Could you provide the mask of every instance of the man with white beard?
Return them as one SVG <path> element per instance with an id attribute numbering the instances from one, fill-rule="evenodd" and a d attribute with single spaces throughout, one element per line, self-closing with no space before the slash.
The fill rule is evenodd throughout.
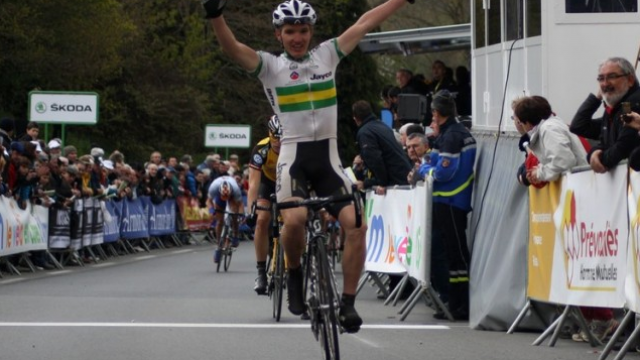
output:
<path id="1" fill-rule="evenodd" d="M 599 140 L 601 142 L 592 148 L 587 157 L 593 171 L 603 173 L 613 168 L 622 160 L 630 157 L 637 157 L 630 154 L 640 145 L 640 137 L 637 131 L 629 127 L 625 127 L 622 118 L 623 113 L 622 104 L 626 102 L 630 103 L 632 112 L 640 112 L 640 89 L 634 68 L 628 60 L 620 57 L 610 57 L 600 64 L 597 79 L 599 87 L 597 95 L 590 94 L 579 108 L 570 125 L 571 132 L 589 139 Z M 601 118 L 592 118 L 602 103 L 604 107 L 604 112 Z"/>

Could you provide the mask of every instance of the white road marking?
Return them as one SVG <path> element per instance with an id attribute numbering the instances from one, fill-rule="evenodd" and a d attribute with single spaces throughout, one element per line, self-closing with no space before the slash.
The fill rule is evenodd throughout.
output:
<path id="1" fill-rule="evenodd" d="M 309 328 L 310 324 L 244 324 L 222 323 L 218 324 L 214 323 L 137 323 L 133 321 L 129 323 L 121 322 L 107 323 L 109 322 L 0 322 L 0 327 L 104 327 L 157 328 L 210 328 L 233 329 L 294 329 Z M 442 325 L 363 325 L 361 329 L 378 330 L 449 330 L 450 327 Z"/>
<path id="2" fill-rule="evenodd" d="M 48 276 L 52 276 L 65 274 L 70 273 L 73 271 L 71 270 L 58 270 L 50 272 L 46 272 L 44 273 Z"/>
<path id="3" fill-rule="evenodd" d="M 137 261 L 141 260 L 144 260 L 158 257 L 155 255 L 144 255 L 146 256 L 142 256 L 131 259 Z"/>
<path id="4" fill-rule="evenodd" d="M 93 267 L 106 267 L 115 265 L 117 263 L 111 262 L 105 262 L 101 263 L 93 265 Z"/>
<path id="5" fill-rule="evenodd" d="M 25 279 L 23 278 L 14 278 L 12 279 L 0 280 L 0 284 L 9 284 L 23 281 Z"/>
<path id="6" fill-rule="evenodd" d="M 170 252 L 173 254 L 178 254 L 192 252 L 195 250 L 189 249 L 184 249 L 182 250 L 177 250 Z"/>

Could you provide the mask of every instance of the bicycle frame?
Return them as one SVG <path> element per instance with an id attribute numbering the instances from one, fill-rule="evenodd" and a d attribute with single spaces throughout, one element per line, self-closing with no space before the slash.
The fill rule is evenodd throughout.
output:
<path id="1" fill-rule="evenodd" d="M 308 309 L 311 322 L 311 328 L 316 340 L 320 340 L 322 346 L 325 351 L 326 359 L 340 359 L 339 351 L 338 330 L 344 332 L 338 321 L 340 304 L 335 277 L 327 256 L 326 245 L 328 234 L 322 227 L 322 222 L 318 213 L 321 208 L 333 203 L 350 201 L 354 201 L 356 216 L 356 227 L 360 227 L 362 223 L 362 204 L 358 191 L 354 188 L 352 194 L 310 199 L 280 203 L 276 206 L 278 210 L 303 206 L 307 208 L 308 214 L 305 227 L 307 236 L 306 247 L 306 260 L 303 260 L 304 277 L 303 288 L 304 299 Z"/>
<path id="2" fill-rule="evenodd" d="M 216 268 L 219 273 L 221 264 L 224 264 L 224 271 L 227 272 L 229 268 L 233 252 L 235 250 L 232 244 L 231 237 L 236 236 L 237 238 L 237 233 L 234 236 L 232 233 L 237 231 L 237 226 L 235 231 L 234 230 L 233 222 L 239 223 L 244 214 L 228 212 L 223 210 L 215 210 L 224 214 L 222 219 L 223 223 L 222 230 L 219 237 L 216 251 L 219 251 L 220 253 Z"/>

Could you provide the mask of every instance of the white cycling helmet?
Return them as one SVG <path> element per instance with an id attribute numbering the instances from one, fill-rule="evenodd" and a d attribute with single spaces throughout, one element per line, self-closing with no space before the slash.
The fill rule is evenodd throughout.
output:
<path id="1" fill-rule="evenodd" d="M 289 0 L 280 4 L 273 13 L 273 25 L 276 27 L 280 27 L 286 24 L 307 24 L 314 25 L 317 19 L 316 11 L 307 3 L 299 0 Z"/>

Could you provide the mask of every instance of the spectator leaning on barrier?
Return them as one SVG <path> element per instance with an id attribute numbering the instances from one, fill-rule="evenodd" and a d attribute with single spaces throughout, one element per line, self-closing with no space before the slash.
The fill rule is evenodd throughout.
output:
<path id="1" fill-rule="evenodd" d="M 530 184 L 535 184 L 557 180 L 561 174 L 577 166 L 588 165 L 584 146 L 578 137 L 570 132 L 567 124 L 556 116 L 552 111 L 551 106 L 545 98 L 540 96 L 530 96 L 515 100 L 513 105 L 514 121 L 520 124 L 529 136 L 529 148 L 538 159 L 539 164 L 527 170 L 526 177 Z"/>
<path id="2" fill-rule="evenodd" d="M 429 149 L 429 141 L 427 137 L 424 133 L 415 132 L 409 135 L 406 142 L 408 155 L 411 160 L 415 166 L 418 166 L 425 162 L 424 158 L 427 153 Z"/>
<path id="3" fill-rule="evenodd" d="M 69 164 L 74 164 L 77 160 L 78 156 L 76 147 L 72 145 L 68 145 L 63 148 L 62 155 L 68 159 Z"/>
<path id="4" fill-rule="evenodd" d="M 360 100 L 352 105 L 353 118 L 358 128 L 356 136 L 361 158 L 372 176 L 356 183 L 359 190 L 370 188 L 380 195 L 385 194 L 387 186 L 402 185 L 408 185 L 407 176 L 412 167 L 406 154 L 396 140 L 392 129 L 387 126 L 375 116 L 370 104 L 366 101 Z M 401 279 L 402 275 L 390 275 L 389 290 L 393 291 Z M 401 296 L 407 298 L 413 287 L 405 287 L 405 291 Z"/>
<path id="5" fill-rule="evenodd" d="M 372 178 L 357 182 L 358 188 L 363 189 L 373 188 L 377 194 L 384 194 L 386 186 L 408 185 L 406 175 L 411 169 L 411 165 L 406 155 L 396 141 L 392 130 L 379 120 L 373 112 L 370 104 L 363 99 L 354 103 L 352 107 L 353 117 L 358 129 L 356 137 L 361 156 L 369 171 L 373 174 Z"/>
<path id="6" fill-rule="evenodd" d="M 612 57 L 605 60 L 599 67 L 597 79 L 599 86 L 597 95 L 590 94 L 578 110 L 571 123 L 571 132 L 589 139 L 599 139 L 600 143 L 592 148 L 588 156 L 588 160 L 593 170 L 598 173 L 603 173 L 614 168 L 622 160 L 628 158 L 631 165 L 640 164 L 640 150 L 631 153 L 640 146 L 640 136 L 631 128 L 623 126 L 621 119 L 622 111 L 622 103 L 629 102 L 632 110 L 636 112 L 640 111 L 640 90 L 633 66 L 628 60 L 618 57 Z M 602 104 L 604 105 L 604 112 L 602 117 L 593 119 L 593 116 Z"/>
<path id="7" fill-rule="evenodd" d="M 538 159 L 539 164 L 528 169 L 526 175 L 527 181 L 533 185 L 557 180 L 563 172 L 569 171 L 572 167 L 588 165 L 585 148 L 578 136 L 569 132 L 567 124 L 553 114 L 551 106 L 545 98 L 538 96 L 519 98 L 513 103 L 514 119 L 517 125 L 526 131 L 529 137 L 529 150 Z M 614 318 L 612 310 L 605 308 L 581 307 L 581 311 L 588 322 L 594 335 L 601 341 L 617 327 L 618 323 Z M 572 335 L 573 341 L 582 341 L 589 342 L 588 337 L 584 331 Z"/>
<path id="8" fill-rule="evenodd" d="M 442 90 L 435 95 L 432 102 L 432 121 L 431 126 L 438 135 L 435 141 L 428 162 L 420 166 L 419 171 L 422 178 L 428 175 L 434 178 L 433 191 L 433 225 L 434 231 L 439 231 L 445 239 L 449 264 L 449 309 L 456 320 L 467 320 L 469 315 L 469 266 L 471 258 L 466 237 L 467 215 L 471 210 L 471 199 L 474 175 L 474 167 L 476 152 L 476 141 L 467 129 L 461 124 L 456 121 L 456 109 L 455 100 L 448 91 Z M 446 319 L 444 313 L 439 312 L 434 315 L 437 319 Z"/>
<path id="9" fill-rule="evenodd" d="M 61 140 L 57 138 L 54 138 L 48 142 L 46 150 L 49 155 L 52 156 L 58 156 L 62 155 L 62 147 L 61 149 L 62 144 Z"/>

